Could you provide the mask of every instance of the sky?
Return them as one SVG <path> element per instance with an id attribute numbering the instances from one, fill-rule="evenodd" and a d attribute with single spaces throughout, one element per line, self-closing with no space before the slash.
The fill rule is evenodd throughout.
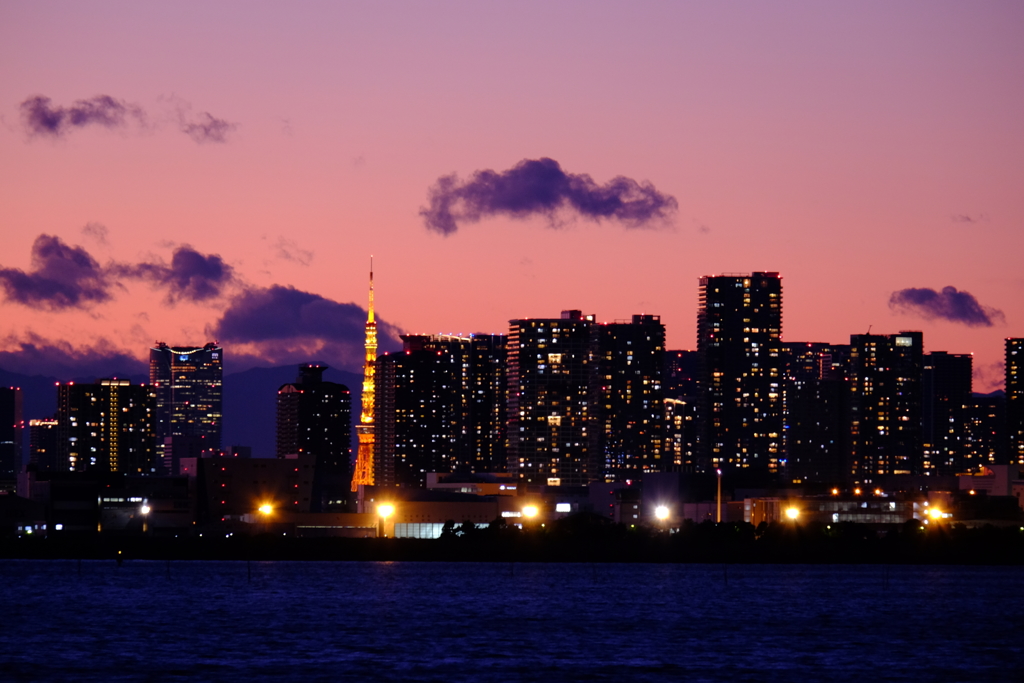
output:
<path id="1" fill-rule="evenodd" d="M 1001 388 L 1003 339 L 1024 334 L 1024 9 L 1022 2 L 699 3 L 695 2 L 346 3 L 322 2 L 33 3 L 5 1 L 0 6 L 0 362 L 6 370 L 44 375 L 55 360 L 146 359 L 151 344 L 224 344 L 227 369 L 315 360 L 359 370 L 371 254 L 383 350 L 398 347 L 398 333 L 503 333 L 513 318 L 554 316 L 572 307 L 609 322 L 640 313 L 661 315 L 670 349 L 695 348 L 698 281 L 702 275 L 776 270 L 783 276 L 783 340 L 847 343 L 851 334 L 923 330 L 926 350 L 974 354 L 976 392 Z"/>

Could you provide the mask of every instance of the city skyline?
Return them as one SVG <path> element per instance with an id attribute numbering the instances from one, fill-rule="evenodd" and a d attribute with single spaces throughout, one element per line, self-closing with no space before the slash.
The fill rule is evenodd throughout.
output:
<path id="1" fill-rule="evenodd" d="M 639 313 L 661 315 L 668 349 L 695 349 L 699 277 L 735 272 L 776 271 L 786 280 L 782 340 L 846 343 L 853 334 L 922 330 L 926 352 L 973 353 L 976 391 L 1002 388 L 1003 338 L 1024 336 L 1024 301 L 1013 258 L 1024 244 L 1024 137 L 1021 126 L 1024 9 L 1010 2 L 969 8 L 950 3 L 830 8 L 795 2 L 769 8 L 560 6 L 406 8 L 313 5 L 296 12 L 270 5 L 162 8 L 6 6 L 0 24 L 0 191 L 5 249 L 0 259 L 0 367 L 18 373 L 47 355 L 73 364 L 122 358 L 141 364 L 151 343 L 220 343 L 233 349 L 225 371 L 315 361 L 358 372 L 362 361 L 366 258 L 375 254 L 381 351 L 399 349 L 399 333 L 506 333 L 509 321 L 577 307 L 610 322 Z"/>

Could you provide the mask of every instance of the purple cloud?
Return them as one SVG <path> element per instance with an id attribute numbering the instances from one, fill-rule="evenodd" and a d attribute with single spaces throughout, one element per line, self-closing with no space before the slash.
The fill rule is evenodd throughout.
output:
<path id="1" fill-rule="evenodd" d="M 238 124 L 219 119 L 206 112 L 201 112 L 197 117 L 190 121 L 182 119 L 181 124 L 181 130 L 199 144 L 210 143 L 226 143 L 228 134 L 237 128 Z"/>
<path id="2" fill-rule="evenodd" d="M 140 359 L 114 348 L 113 344 L 101 340 L 93 347 L 75 347 L 67 341 L 47 340 L 29 332 L 21 339 L 9 338 L 3 341 L 3 346 L 11 350 L 0 351 L 0 367 L 8 371 L 26 374 L 50 376 L 64 380 L 77 378 L 124 377 L 148 373 L 147 364 Z"/>
<path id="3" fill-rule="evenodd" d="M 145 114 L 139 106 L 104 95 L 98 95 L 90 99 L 77 101 L 68 107 L 51 105 L 51 98 L 43 96 L 28 97 L 20 106 L 23 122 L 30 135 L 60 137 L 70 130 L 91 125 L 98 125 L 109 129 L 120 128 L 126 125 L 131 118 L 141 123 L 145 121 Z"/>
<path id="4" fill-rule="evenodd" d="M 13 268 L 0 268 L 0 284 L 8 300 L 25 305 L 38 305 L 54 310 L 82 307 L 92 303 L 101 303 L 111 298 L 109 293 L 110 283 L 106 272 L 83 247 L 66 245 L 59 237 L 42 234 L 35 239 L 32 248 L 32 269 L 27 272 Z"/>
<path id="5" fill-rule="evenodd" d="M 341 303 L 288 286 L 274 285 L 268 288 L 253 288 L 235 297 L 219 321 L 208 330 L 209 335 L 223 342 L 254 345 L 266 360 L 275 363 L 298 362 L 311 353 L 337 367 L 356 369 L 360 368 L 363 351 L 366 310 L 353 303 Z M 380 350 L 398 350 L 401 346 L 397 328 L 377 318 Z"/>
<path id="6" fill-rule="evenodd" d="M 1005 315 L 999 310 L 981 305 L 973 295 L 965 291 L 958 291 L 955 287 L 947 286 L 939 292 L 929 288 L 907 288 L 893 293 L 890 298 L 889 305 L 891 309 L 913 314 L 928 320 L 941 319 L 974 327 L 982 326 L 991 327 L 997 322 L 1005 322 Z"/>
<path id="7" fill-rule="evenodd" d="M 457 231 L 459 223 L 474 223 L 488 216 L 501 215 L 522 219 L 537 213 L 552 218 L 556 210 L 566 207 L 587 218 L 616 220 L 631 228 L 643 227 L 657 220 L 666 220 L 679 207 L 675 197 L 658 192 L 650 182 L 641 183 L 619 175 L 601 187 L 587 174 L 567 174 L 554 159 L 543 158 L 535 160 L 523 160 L 514 167 L 501 173 L 491 170 L 476 171 L 470 180 L 463 182 L 454 174 L 439 178 L 429 191 L 429 207 L 421 208 L 420 213 L 428 229 L 447 236 Z"/>
<path id="8" fill-rule="evenodd" d="M 143 279 L 168 288 L 168 299 L 171 303 L 177 300 L 203 301 L 218 297 L 224 288 L 234 280 L 233 269 L 218 255 L 204 255 L 187 244 L 176 248 L 169 266 L 162 263 L 116 264 L 111 267 L 111 271 L 122 277 Z"/>

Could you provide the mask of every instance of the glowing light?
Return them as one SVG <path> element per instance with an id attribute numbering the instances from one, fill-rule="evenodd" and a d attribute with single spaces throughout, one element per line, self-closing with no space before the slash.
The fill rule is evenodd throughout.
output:
<path id="1" fill-rule="evenodd" d="M 859 487 L 854 489 L 854 494 L 857 495 L 861 495 L 862 492 L 860 488 Z"/>
<path id="2" fill-rule="evenodd" d="M 928 511 L 928 515 L 933 519 L 937 520 L 943 518 L 943 513 L 939 508 L 931 507 Z"/>
<path id="3" fill-rule="evenodd" d="M 141 506 L 140 510 L 143 515 L 147 515 L 150 513 L 151 509 L 149 505 L 145 504 Z"/>
<path id="4" fill-rule="evenodd" d="M 785 513 L 787 517 L 792 520 L 796 520 L 800 514 L 799 508 L 791 507 L 786 509 Z"/>
<path id="5" fill-rule="evenodd" d="M 839 489 L 837 488 L 833 488 L 832 491 L 832 495 L 838 495 L 839 493 Z"/>
<path id="6" fill-rule="evenodd" d="M 270 503 L 265 503 L 260 505 L 258 509 L 261 514 L 266 515 L 270 515 L 273 511 L 273 507 Z"/>
<path id="7" fill-rule="evenodd" d="M 384 519 L 386 519 L 395 512 L 395 507 L 393 504 L 385 503 L 380 505 L 379 505 L 377 509 L 378 515 Z"/>
<path id="8" fill-rule="evenodd" d="M 655 515 L 657 519 L 662 521 L 666 520 L 669 516 L 669 507 L 662 505 L 656 507 L 655 511 Z"/>
<path id="9" fill-rule="evenodd" d="M 523 514 L 529 518 L 533 518 L 537 516 L 539 512 L 538 508 L 534 505 L 528 505 L 523 508 Z"/>

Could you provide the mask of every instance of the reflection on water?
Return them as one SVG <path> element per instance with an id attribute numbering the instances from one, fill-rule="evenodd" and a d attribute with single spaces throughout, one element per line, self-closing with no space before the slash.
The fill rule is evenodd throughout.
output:
<path id="1" fill-rule="evenodd" d="M 25 680 L 386 680 L 451 681 L 580 680 L 793 681 L 799 676 L 810 680 L 1007 681 L 1024 679 L 1020 604 L 1014 597 L 1024 575 L 1020 568 L 951 567 L 548 564 L 206 562 L 80 562 L 72 561 L 0 561 L 4 608 L 0 633 L 0 680 Z"/>

